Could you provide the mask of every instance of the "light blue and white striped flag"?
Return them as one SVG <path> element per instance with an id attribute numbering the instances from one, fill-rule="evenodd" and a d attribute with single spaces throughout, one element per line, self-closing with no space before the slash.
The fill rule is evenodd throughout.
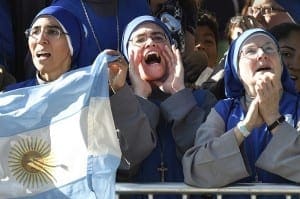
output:
<path id="1" fill-rule="evenodd" d="M 94 198 L 113 199 L 115 192 L 115 181 L 116 171 L 120 161 L 121 153 L 110 107 L 108 87 L 108 76 L 107 63 L 117 58 L 102 53 L 96 59 L 92 66 L 87 67 L 72 71 L 65 74 L 57 80 L 48 84 L 14 90 L 0 95 L 0 198 L 10 198 L 59 199 L 68 198 L 89 199 Z"/>

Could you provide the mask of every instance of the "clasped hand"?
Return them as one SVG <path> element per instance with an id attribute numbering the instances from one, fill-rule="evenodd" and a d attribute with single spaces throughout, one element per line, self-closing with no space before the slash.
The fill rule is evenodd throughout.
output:
<path id="1" fill-rule="evenodd" d="M 245 118 L 244 123 L 249 131 L 252 131 L 252 129 L 260 126 L 265 123 L 269 125 L 275 121 L 280 117 L 279 108 L 279 104 L 282 93 L 282 85 L 280 79 L 278 80 L 274 74 L 268 72 L 262 75 L 258 78 L 254 87 L 255 89 L 256 95 L 254 99 L 251 103 L 249 107 Z"/>

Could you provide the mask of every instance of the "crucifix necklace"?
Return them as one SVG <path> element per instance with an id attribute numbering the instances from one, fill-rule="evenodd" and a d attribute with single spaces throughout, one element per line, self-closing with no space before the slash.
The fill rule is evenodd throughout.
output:
<path id="1" fill-rule="evenodd" d="M 100 43 L 97 36 L 89 16 L 87 12 L 86 8 L 83 2 L 83 0 L 80 0 L 83 10 L 89 26 L 91 30 L 92 34 L 96 44 L 100 54 L 101 50 L 102 51 L 100 44 Z M 116 24 L 117 40 L 117 50 L 119 51 L 120 34 L 119 26 L 118 7 L 118 0 L 116 3 L 115 10 Z"/>
<path id="2" fill-rule="evenodd" d="M 158 172 L 160 172 L 161 180 L 161 182 L 165 182 L 165 172 L 169 171 L 168 170 L 168 168 L 164 166 L 164 162 L 162 161 L 161 160 L 160 167 L 157 168 Z"/>
<path id="3" fill-rule="evenodd" d="M 161 141 L 157 140 L 159 141 L 160 149 L 160 161 L 161 159 L 159 167 L 158 166 L 157 170 L 160 174 L 160 178 L 161 182 L 165 182 L 165 174 L 168 170 L 169 169 L 165 166 L 163 156 L 163 144 L 162 142 L 164 141 L 160 140 Z"/>

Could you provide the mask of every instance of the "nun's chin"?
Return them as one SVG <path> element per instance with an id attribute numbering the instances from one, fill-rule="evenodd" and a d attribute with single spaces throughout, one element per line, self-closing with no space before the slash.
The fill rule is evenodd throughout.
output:
<path id="1" fill-rule="evenodd" d="M 143 66 L 140 71 L 141 77 L 143 80 L 150 81 L 156 81 L 161 79 L 165 76 L 166 72 L 166 67 L 160 64 L 153 64 L 151 65 L 143 65 Z"/>

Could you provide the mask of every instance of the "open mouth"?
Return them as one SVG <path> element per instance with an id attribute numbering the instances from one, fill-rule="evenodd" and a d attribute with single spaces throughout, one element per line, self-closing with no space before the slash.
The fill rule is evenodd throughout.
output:
<path id="1" fill-rule="evenodd" d="M 152 64 L 161 63 L 161 59 L 160 55 L 156 52 L 150 52 L 146 54 L 144 58 L 144 60 L 146 64 Z"/>
<path id="2" fill-rule="evenodd" d="M 271 69 L 271 67 L 264 66 L 266 67 L 261 67 L 256 70 L 256 72 L 265 71 L 270 71 Z"/>
<path id="3" fill-rule="evenodd" d="M 50 53 L 44 52 L 40 52 L 36 53 L 36 56 L 39 58 L 43 57 L 46 58 L 50 57 L 52 55 Z"/>

